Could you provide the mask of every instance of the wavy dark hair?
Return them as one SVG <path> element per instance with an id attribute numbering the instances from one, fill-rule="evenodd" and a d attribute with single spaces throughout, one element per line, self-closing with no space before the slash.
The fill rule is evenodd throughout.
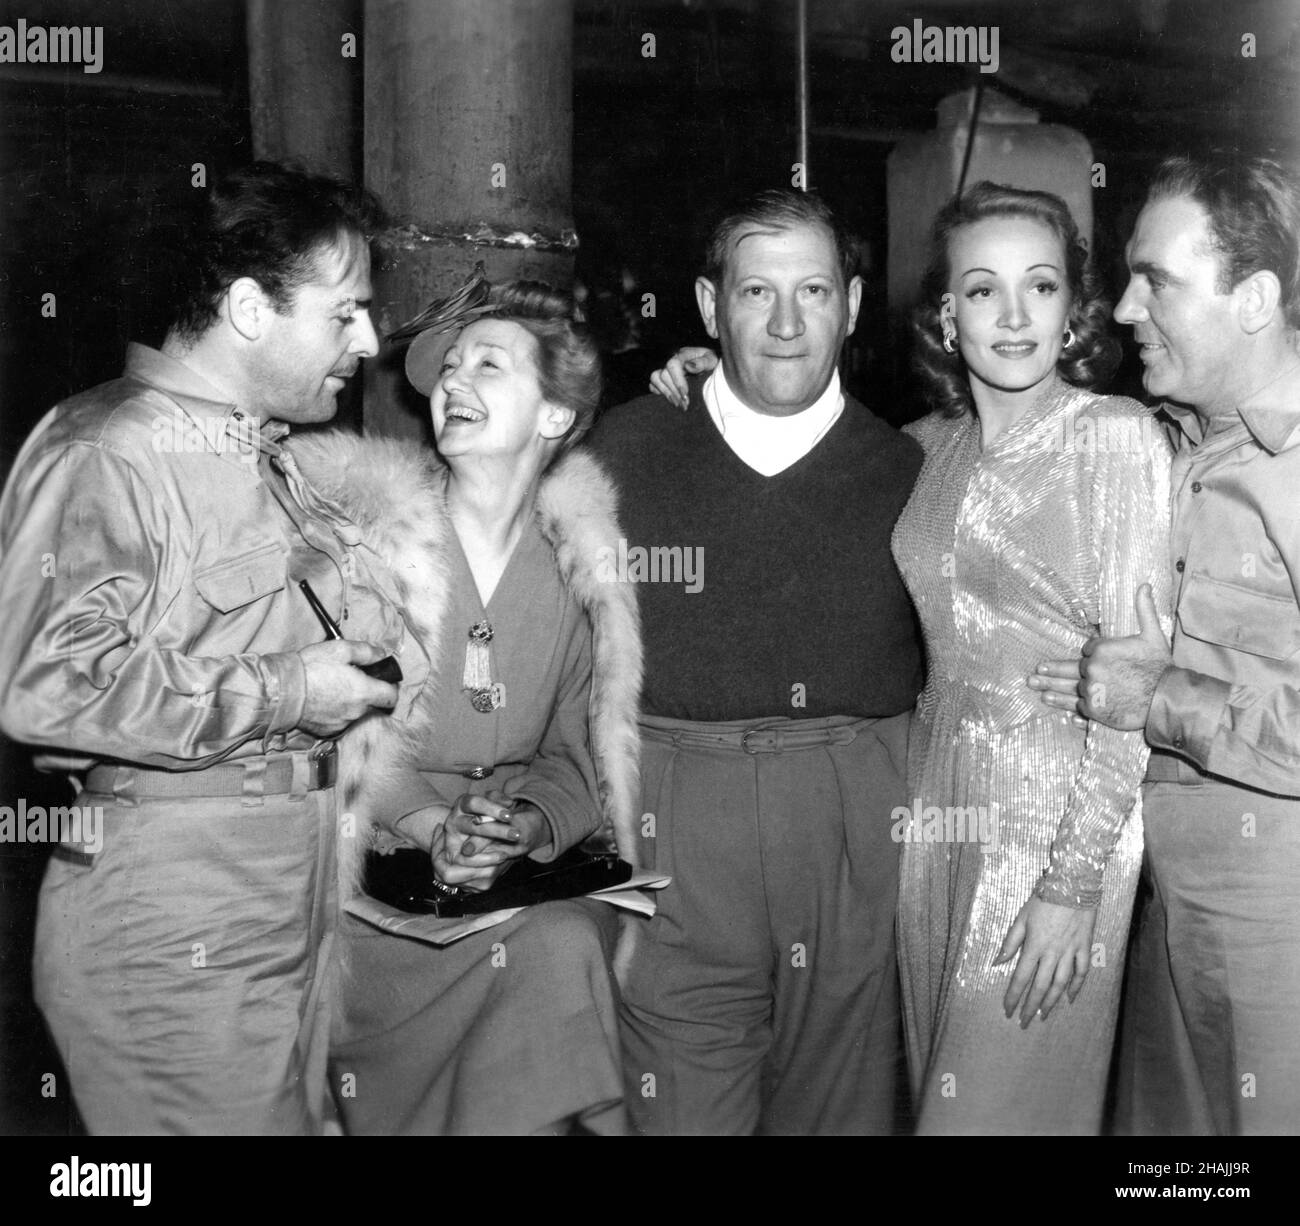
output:
<path id="1" fill-rule="evenodd" d="M 587 325 L 577 318 L 576 304 L 571 295 L 538 281 L 517 280 L 492 287 L 488 300 L 491 305 L 479 318 L 498 318 L 516 323 L 534 338 L 539 387 L 545 399 L 574 411 L 575 419 L 552 459 L 574 446 L 592 426 L 603 388 L 599 349 Z"/>
<path id="2" fill-rule="evenodd" d="M 368 242 L 386 221 L 377 197 L 350 183 L 264 160 L 229 173 L 213 186 L 200 216 L 184 237 L 186 257 L 180 268 L 173 328 L 184 340 L 196 340 L 217 321 L 222 295 L 239 277 L 252 277 L 281 314 L 291 308 L 296 291 L 318 273 L 318 256 L 333 251 L 344 252 L 353 242 Z"/>
<path id="3" fill-rule="evenodd" d="M 1109 333 L 1110 305 L 1102 293 L 1100 279 L 1089 262 L 1087 247 L 1065 202 L 1054 194 L 981 181 L 947 202 L 937 214 L 931 232 L 930 256 L 922 282 L 922 302 L 912 314 L 914 340 L 913 363 L 927 401 L 946 416 L 957 417 L 974 410 L 964 359 L 943 349 L 940 316 L 941 297 L 950 290 L 951 269 L 949 251 L 951 236 L 961 228 L 993 217 L 1036 220 L 1049 228 L 1062 243 L 1066 260 L 1065 276 L 1072 299 L 1068 325 L 1075 335 L 1074 344 L 1063 350 L 1056 367 L 1063 380 L 1089 390 L 1107 383 L 1122 356 L 1119 342 Z"/>
<path id="4" fill-rule="evenodd" d="M 1169 157 L 1159 165 L 1148 190 L 1147 202 L 1187 195 L 1205 209 L 1212 246 L 1221 261 L 1217 290 L 1226 295 L 1245 278 L 1261 269 L 1274 272 L 1281 286 L 1280 302 L 1286 322 L 1292 328 L 1300 327 L 1300 186 L 1296 178 L 1271 159 L 1219 153 L 1199 157 Z"/>

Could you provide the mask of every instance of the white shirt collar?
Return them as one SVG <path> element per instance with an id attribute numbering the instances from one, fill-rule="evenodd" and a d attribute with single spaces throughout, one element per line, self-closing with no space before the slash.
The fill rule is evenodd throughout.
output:
<path id="1" fill-rule="evenodd" d="M 715 425 L 735 454 L 749 466 L 765 476 L 775 475 L 798 461 L 817 445 L 842 413 L 844 402 L 838 371 L 833 370 L 828 386 L 813 404 L 801 412 L 785 417 L 778 417 L 757 412 L 740 400 L 726 378 L 720 364 L 705 382 L 701 394 Z"/>

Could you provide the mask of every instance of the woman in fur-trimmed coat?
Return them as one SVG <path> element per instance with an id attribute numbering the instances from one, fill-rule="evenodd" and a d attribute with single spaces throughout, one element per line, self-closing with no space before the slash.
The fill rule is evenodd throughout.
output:
<path id="1" fill-rule="evenodd" d="M 431 675 L 407 724 L 376 713 L 351 729 L 342 744 L 342 807 L 363 819 L 363 839 L 342 839 L 345 889 L 354 888 L 367 842 L 412 844 L 430 851 L 435 876 L 449 887 L 484 888 L 518 855 L 547 861 L 594 835 L 636 861 L 637 735 L 641 650 L 634 592 L 606 569 L 620 536 L 612 486 L 592 457 L 566 449 L 591 420 L 600 386 L 595 347 L 569 320 L 567 299 L 523 283 L 493 291 L 494 314 L 471 323 L 446 343 L 426 332 L 408 352 L 408 375 L 430 397 L 439 458 L 403 444 L 336 433 L 296 440 L 294 450 L 316 489 L 337 501 L 399 578 L 408 619 L 430 656 Z M 382 932 L 346 915 L 342 921 L 342 1004 L 332 1047 L 335 1085 L 348 1132 L 487 1135 L 566 1131 L 577 1121 L 593 1132 L 624 1130 L 615 992 L 610 963 L 619 919 L 608 904 L 581 899 L 530 907 L 508 922 L 441 948 Z"/>

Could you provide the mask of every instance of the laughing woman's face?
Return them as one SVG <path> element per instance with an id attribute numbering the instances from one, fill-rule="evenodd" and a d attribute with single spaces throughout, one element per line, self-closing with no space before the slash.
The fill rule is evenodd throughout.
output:
<path id="1" fill-rule="evenodd" d="M 534 450 L 540 454 L 546 440 L 558 437 L 555 424 L 557 409 L 544 398 L 538 379 L 535 338 L 524 328 L 511 320 L 487 319 L 468 324 L 448 350 L 431 397 L 432 424 L 439 452 L 447 459 L 463 456 L 493 457 L 522 456 Z"/>

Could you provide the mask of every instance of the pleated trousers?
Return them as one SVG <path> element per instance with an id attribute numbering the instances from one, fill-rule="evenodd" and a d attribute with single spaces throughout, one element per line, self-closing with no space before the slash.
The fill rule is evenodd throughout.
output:
<path id="1" fill-rule="evenodd" d="M 712 724 L 643 718 L 643 831 L 647 862 L 672 876 L 672 884 L 658 893 L 658 912 L 640 932 L 624 988 L 621 1016 L 627 1101 L 635 1130 L 659 1135 L 889 1133 L 893 1128 L 900 1042 L 895 930 L 899 846 L 891 838 L 891 813 L 904 799 L 909 714 L 883 719 L 768 720 Z"/>

